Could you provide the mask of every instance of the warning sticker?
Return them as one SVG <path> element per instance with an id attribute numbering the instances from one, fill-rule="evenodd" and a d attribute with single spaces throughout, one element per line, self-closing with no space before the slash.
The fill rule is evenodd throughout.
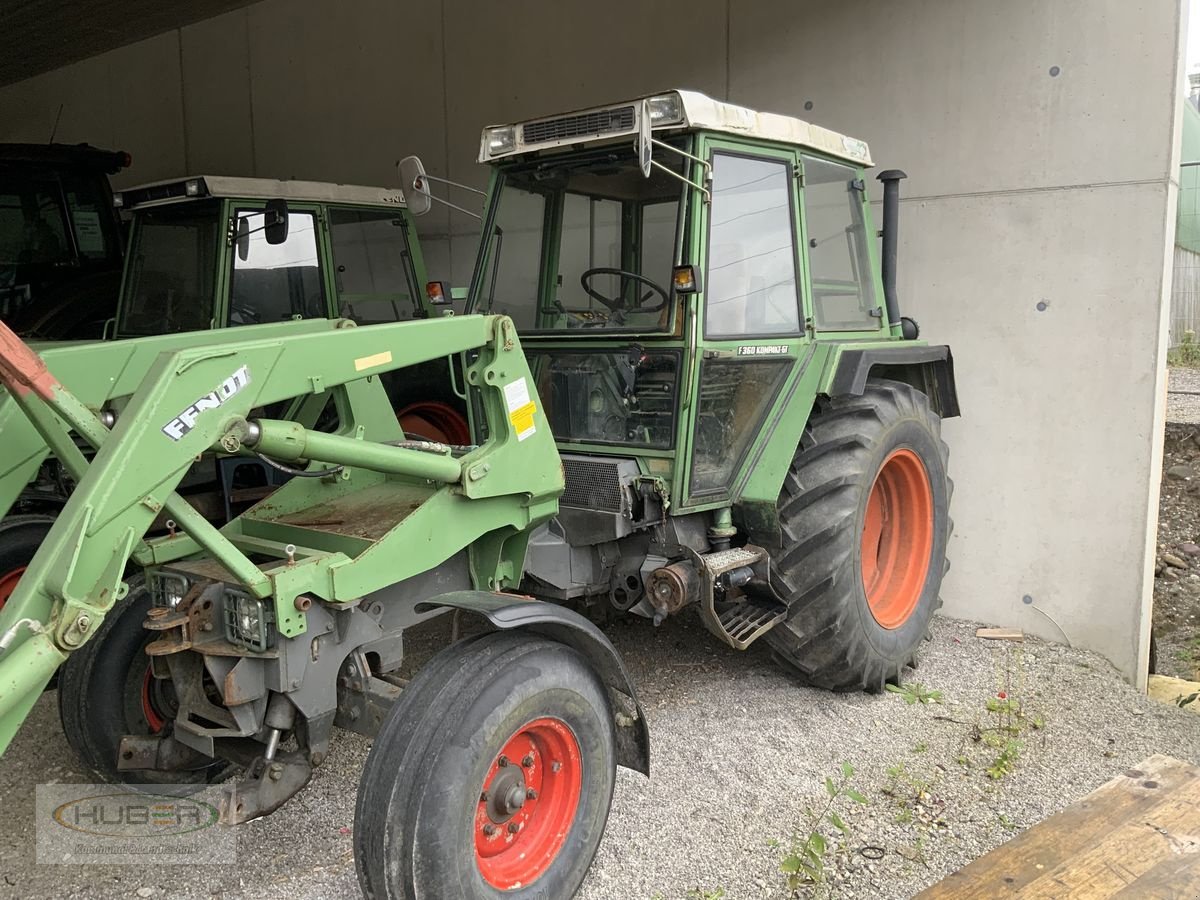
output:
<path id="1" fill-rule="evenodd" d="M 530 396 L 526 379 L 521 377 L 504 387 L 504 393 L 510 420 L 519 442 L 524 440 L 536 432 L 534 421 L 535 405 Z"/>

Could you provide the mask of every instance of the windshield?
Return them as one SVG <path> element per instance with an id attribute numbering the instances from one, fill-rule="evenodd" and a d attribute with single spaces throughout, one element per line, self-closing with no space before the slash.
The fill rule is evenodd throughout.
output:
<path id="1" fill-rule="evenodd" d="M 140 211 L 121 306 L 118 333 L 122 335 L 151 335 L 208 329 L 213 316 L 213 285 L 219 223 L 219 200 L 190 202 Z"/>
<path id="2" fill-rule="evenodd" d="M 504 172 L 494 201 L 492 237 L 482 246 L 472 291 L 474 310 L 510 315 L 522 332 L 575 330 L 662 332 L 671 327 L 671 275 L 677 256 L 679 208 L 686 187 L 682 181 L 656 168 L 649 179 L 643 176 L 632 150 L 607 148 L 512 169 Z M 678 170 L 682 159 L 678 154 L 662 153 L 659 162 Z"/>

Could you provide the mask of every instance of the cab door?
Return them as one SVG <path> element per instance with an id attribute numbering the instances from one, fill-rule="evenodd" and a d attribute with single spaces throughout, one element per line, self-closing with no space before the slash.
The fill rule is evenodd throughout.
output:
<path id="1" fill-rule="evenodd" d="M 765 441 L 764 426 L 812 344 L 806 326 L 799 190 L 799 161 L 794 151 L 711 138 L 704 140 L 700 155 L 711 162 L 711 202 L 705 204 L 699 220 L 701 289 L 695 296 L 695 340 L 692 346 L 690 409 L 681 419 L 680 446 L 688 448 L 675 496 L 684 498 L 682 509 L 699 509 L 727 505 L 736 498 L 749 473 L 757 445 Z"/>
<path id="2" fill-rule="evenodd" d="M 218 309 L 218 327 L 272 323 L 294 319 L 323 318 L 327 316 L 327 274 L 322 265 L 321 234 L 317 224 L 320 210 L 316 205 L 297 203 L 288 205 L 288 233 L 283 243 L 272 244 L 267 241 L 265 201 L 239 201 L 234 202 L 228 230 L 232 252 L 223 307 Z"/>

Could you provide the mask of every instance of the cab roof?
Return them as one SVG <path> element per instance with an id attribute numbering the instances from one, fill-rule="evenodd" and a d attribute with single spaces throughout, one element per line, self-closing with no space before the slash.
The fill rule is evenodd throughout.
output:
<path id="1" fill-rule="evenodd" d="M 299 202 L 334 203 L 406 207 L 403 191 L 398 189 L 297 180 L 285 180 L 216 175 L 196 175 L 135 186 L 119 192 L 118 205 L 130 208 L 211 197 L 257 200 L 282 199 Z"/>
<path id="2" fill-rule="evenodd" d="M 574 111 L 554 116 L 486 128 L 482 135 L 478 162 L 485 163 L 557 147 L 636 135 L 645 109 L 650 109 L 653 133 L 711 131 L 800 146 L 865 167 L 873 166 L 867 143 L 791 116 L 759 111 L 714 99 L 700 92 L 675 89 L 614 104 Z M 511 130 L 511 147 L 503 146 L 508 139 L 507 130 Z"/>

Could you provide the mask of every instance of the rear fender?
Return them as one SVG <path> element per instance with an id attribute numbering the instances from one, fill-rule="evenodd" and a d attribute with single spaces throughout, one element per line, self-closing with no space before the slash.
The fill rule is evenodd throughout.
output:
<path id="1" fill-rule="evenodd" d="M 830 379 L 823 392 L 831 397 L 863 394 L 869 376 L 882 377 L 907 383 L 926 394 L 933 409 L 943 418 L 959 416 L 959 410 L 952 356 L 949 347 L 944 345 L 899 346 L 873 348 L 848 348 L 841 351 Z"/>
<path id="2" fill-rule="evenodd" d="M 649 734 L 644 713 L 632 682 L 618 652 L 604 634 L 591 622 L 575 612 L 552 603 L 481 591 L 458 591 L 440 595 L 417 605 L 416 612 L 423 612 L 436 607 L 459 609 L 481 615 L 499 630 L 521 629 L 570 646 L 582 654 L 591 664 L 603 683 L 618 696 L 613 698 L 617 756 L 620 765 L 649 776 Z M 621 707 L 626 705 L 623 698 L 633 705 L 634 715 L 630 716 Z"/>

